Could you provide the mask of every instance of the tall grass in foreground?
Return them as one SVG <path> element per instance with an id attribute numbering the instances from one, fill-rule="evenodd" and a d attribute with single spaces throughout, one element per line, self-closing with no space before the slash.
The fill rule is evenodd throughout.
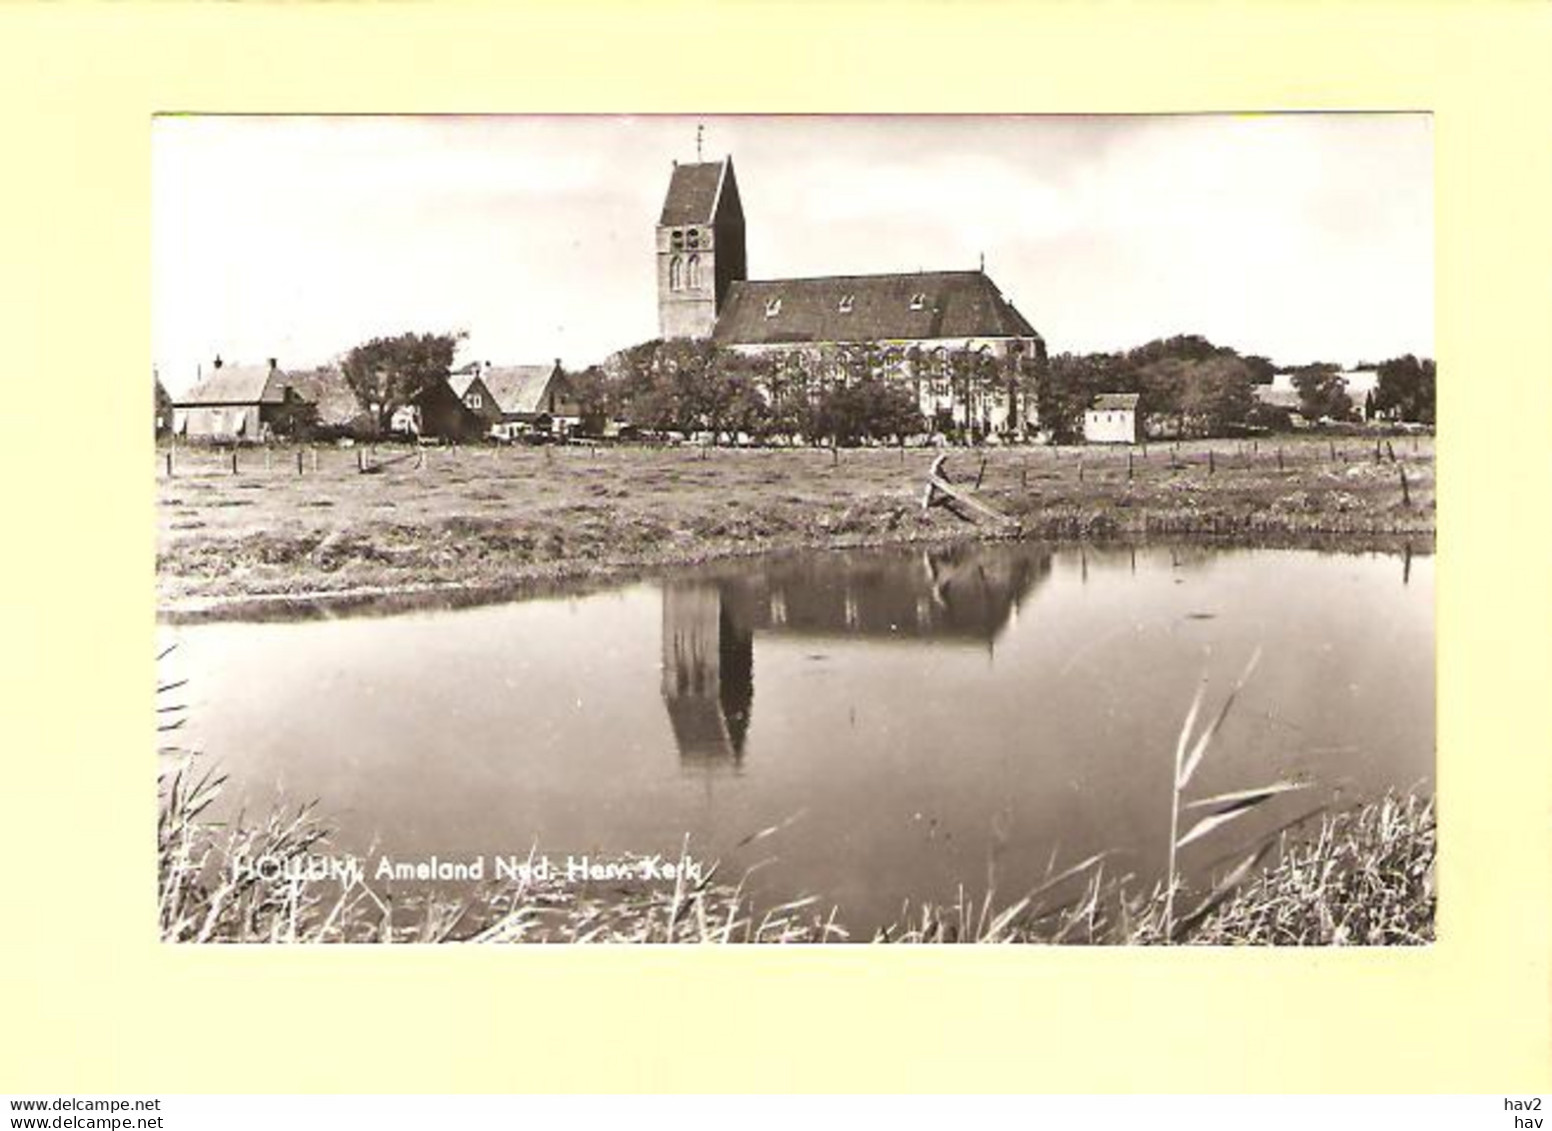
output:
<path id="1" fill-rule="evenodd" d="M 815 897 L 761 909 L 744 884 L 719 881 L 713 869 L 702 881 L 627 890 L 606 885 L 576 887 L 560 879 L 492 887 L 455 899 L 430 894 L 395 900 L 368 885 L 232 873 L 229 861 L 270 856 L 297 861 L 326 848 L 328 832 L 310 806 L 255 822 L 212 823 L 201 817 L 220 781 L 202 776 L 193 784 L 164 782 L 159 841 L 160 921 L 163 940 L 179 942 L 522 942 L 817 943 L 861 939 Z M 1177 916 L 1169 904 L 1194 895 L 1177 881 L 1134 891 L 1130 875 L 1108 876 L 1099 856 L 1047 876 L 1034 891 L 1003 905 L 992 891 L 976 897 L 963 888 L 954 902 L 920 904 L 871 936 L 872 941 L 896 943 L 1407 945 L 1432 941 L 1434 916 L 1435 806 L 1430 798 L 1394 795 L 1277 835 L 1274 861 L 1263 871 L 1195 895 L 1197 909 Z"/>
<path id="2" fill-rule="evenodd" d="M 1257 808 L 1279 794 L 1303 788 L 1301 783 L 1282 781 L 1187 802 L 1183 797 L 1194 775 L 1203 762 L 1214 737 L 1218 733 L 1259 662 L 1262 650 L 1257 649 L 1213 720 L 1192 743 L 1192 733 L 1203 702 L 1205 684 L 1199 685 L 1177 740 L 1172 779 L 1171 815 L 1162 930 L 1169 937 L 1177 928 L 1199 920 L 1251 872 L 1270 846 L 1270 839 L 1264 841 L 1222 879 L 1195 910 L 1178 922 L 1175 915 L 1175 897 L 1182 884 L 1178 864 L 1180 850 Z M 1205 814 L 1182 836 L 1180 825 L 1183 810 L 1205 810 Z"/>

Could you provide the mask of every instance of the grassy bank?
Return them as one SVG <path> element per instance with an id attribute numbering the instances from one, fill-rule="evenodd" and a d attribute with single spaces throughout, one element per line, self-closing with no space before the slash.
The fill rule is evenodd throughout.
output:
<path id="1" fill-rule="evenodd" d="M 980 482 L 979 495 L 1018 521 L 1016 527 L 972 527 L 939 506 L 924 512 L 920 497 L 934 450 L 727 450 L 565 447 L 428 449 L 418 457 L 404 449 L 246 449 L 237 454 L 209 449 L 163 449 L 158 456 L 158 577 L 164 609 L 238 598 L 403 591 L 428 588 L 495 588 L 545 580 L 581 578 L 766 550 L 854 546 L 984 536 L 1087 538 L 1211 535 L 1245 538 L 1431 536 L 1435 527 L 1432 438 L 1286 438 L 1136 448 L 1017 448 L 951 452 L 947 469 L 957 481 Z"/>
<path id="2" fill-rule="evenodd" d="M 1139 891 L 1127 876 L 1108 876 L 1103 856 L 1048 875 L 1034 890 L 1014 897 L 965 891 L 953 904 L 907 907 L 900 920 L 872 934 L 855 935 L 841 913 L 815 896 L 773 907 L 760 907 L 739 882 L 728 882 L 713 869 L 698 880 L 655 885 L 573 884 L 560 877 L 482 887 L 475 895 L 394 898 L 370 882 L 348 883 L 325 877 L 288 879 L 281 872 L 328 851 L 329 829 L 311 806 L 276 812 L 259 822 L 216 823 L 206 817 L 221 780 L 185 765 L 163 777 L 159 831 L 159 908 L 162 937 L 167 941 L 301 943 L 346 942 L 687 942 L 710 943 L 870 941 L 896 943 L 1411 945 L 1433 940 L 1435 812 L 1431 798 L 1389 797 L 1342 813 L 1322 815 L 1266 846 L 1269 866 L 1252 876 L 1199 893 L 1177 887 L 1171 902 L 1161 883 Z M 273 875 L 232 867 L 234 861 L 277 861 Z"/>

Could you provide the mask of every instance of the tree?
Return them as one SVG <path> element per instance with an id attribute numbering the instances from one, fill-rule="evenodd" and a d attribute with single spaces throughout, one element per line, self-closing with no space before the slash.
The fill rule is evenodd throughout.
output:
<path id="1" fill-rule="evenodd" d="M 1171 416 L 1175 418 L 1177 434 L 1186 433 L 1186 399 L 1196 361 L 1182 356 L 1162 356 L 1142 367 L 1132 379 L 1140 396 L 1139 416 Z"/>
<path id="2" fill-rule="evenodd" d="M 1249 370 L 1251 383 L 1257 385 L 1272 385 L 1277 370 L 1275 365 L 1266 357 L 1259 355 L 1247 355 L 1241 358 Z"/>
<path id="3" fill-rule="evenodd" d="M 1006 363 L 1005 384 L 1009 410 L 1008 421 L 1009 428 L 1023 438 L 1027 421 L 1038 414 L 1038 389 L 1048 364 L 1044 342 L 1037 338 L 1027 352 L 1020 342 L 1012 344 Z"/>
<path id="4" fill-rule="evenodd" d="M 371 414 L 378 433 L 386 432 L 392 416 L 400 408 L 413 402 L 437 383 L 446 380 L 457 346 L 468 335 L 461 331 L 453 333 L 406 333 L 387 338 L 375 338 L 352 349 L 340 363 L 341 371 L 362 408 Z"/>
<path id="5" fill-rule="evenodd" d="M 1316 363 L 1294 370 L 1293 384 L 1300 396 L 1300 411 L 1308 420 L 1315 421 L 1328 418 L 1335 421 L 1347 421 L 1353 418 L 1353 406 L 1346 390 L 1346 383 L 1337 366 L 1329 363 Z"/>
<path id="6" fill-rule="evenodd" d="M 616 405 L 638 424 L 661 431 L 675 431 L 688 435 L 700 431 L 710 431 L 714 441 L 725 434 L 731 437 L 742 431 L 752 433 L 763 426 L 756 379 L 759 363 L 707 341 L 674 339 L 650 341 L 618 352 L 605 365 L 614 375 Z"/>
<path id="7" fill-rule="evenodd" d="M 591 366 L 577 374 L 569 375 L 568 382 L 571 393 L 577 404 L 579 417 L 578 433 L 583 436 L 602 436 L 610 419 L 613 406 L 612 385 L 603 369 L 597 366 Z"/>
<path id="8" fill-rule="evenodd" d="M 1114 355 L 1098 354 L 1060 354 L 1049 359 L 1036 379 L 1036 397 L 1041 425 L 1058 442 L 1065 442 L 1081 437 L 1084 412 L 1097 394 L 1106 391 L 1131 391 L 1106 388 L 1115 362 Z"/>
<path id="9" fill-rule="evenodd" d="M 1378 383 L 1374 393 L 1374 407 L 1377 412 L 1404 420 L 1432 424 L 1435 418 L 1435 362 L 1431 359 L 1419 359 L 1411 354 L 1383 362 L 1377 367 Z"/>
<path id="10" fill-rule="evenodd" d="M 954 404 L 962 416 L 957 426 L 963 440 L 980 440 L 987 430 L 992 403 L 1005 393 L 1005 369 L 989 351 L 962 348 L 948 353 L 944 360 L 944 374 L 948 381 Z"/>
<path id="11" fill-rule="evenodd" d="M 1231 354 L 1221 354 L 1188 365 L 1180 395 L 1179 409 L 1189 431 L 1205 435 L 1221 435 L 1228 427 L 1245 423 L 1254 402 L 1251 386 L 1251 370 L 1243 360 Z"/>

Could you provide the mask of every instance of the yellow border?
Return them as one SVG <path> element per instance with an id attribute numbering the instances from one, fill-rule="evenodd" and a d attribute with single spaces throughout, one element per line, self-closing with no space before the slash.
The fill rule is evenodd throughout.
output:
<path id="1" fill-rule="evenodd" d="M 0 806 L 0 1092 L 524 1089 L 1539 1090 L 1552 1088 L 1549 1030 L 1549 656 L 1548 453 L 1552 150 L 1546 75 L 1552 8 L 1531 4 L 1051 6 L 878 3 L 822 6 L 791 0 L 731 6 L 578 3 L 522 6 L 14 5 L 0 10 L 0 104 L 5 217 L 0 266 L 7 392 L 0 445 L 6 537 L 0 602 L 4 767 Z M 166 948 L 154 940 L 149 771 L 153 533 L 149 438 L 149 120 L 154 111 L 1081 111 L 1431 108 L 1436 114 L 1442 492 L 1439 562 L 1441 942 L 1418 952 L 1143 952 L 1018 949 L 292 951 Z"/>

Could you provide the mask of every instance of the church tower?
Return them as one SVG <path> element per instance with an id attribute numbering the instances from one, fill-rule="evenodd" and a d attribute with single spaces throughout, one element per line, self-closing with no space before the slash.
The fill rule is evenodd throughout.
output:
<path id="1" fill-rule="evenodd" d="M 709 339 L 732 282 L 747 279 L 744 219 L 730 156 L 722 161 L 675 164 L 656 232 L 659 326 L 661 338 Z"/>

